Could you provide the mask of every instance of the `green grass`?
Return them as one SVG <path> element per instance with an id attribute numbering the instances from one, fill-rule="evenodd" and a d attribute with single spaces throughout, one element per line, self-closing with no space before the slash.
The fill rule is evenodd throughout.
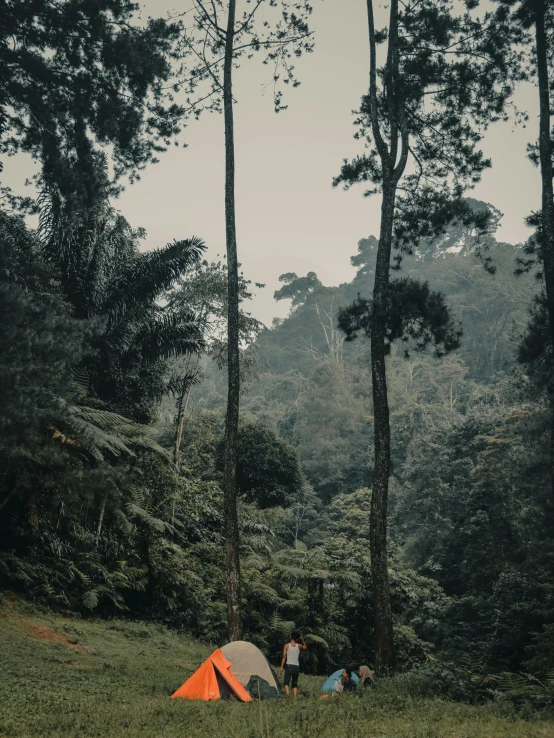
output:
<path id="1" fill-rule="evenodd" d="M 295 703 L 287 700 L 242 704 L 219 701 L 208 703 L 169 699 L 170 693 L 186 679 L 210 652 L 210 648 L 182 637 L 159 626 L 119 621 L 82 621 L 36 612 L 19 602 L 5 599 L 0 606 L 0 738 L 116 738 L 132 736 L 147 738 L 409 738 L 554 738 L 554 722 L 537 715 L 526 721 L 517 716 L 509 706 L 491 705 L 475 707 L 434 699 L 421 699 L 409 694 L 393 680 L 360 696 L 348 696 L 330 700 L 318 700 L 323 678 L 301 676 L 301 696 Z"/>

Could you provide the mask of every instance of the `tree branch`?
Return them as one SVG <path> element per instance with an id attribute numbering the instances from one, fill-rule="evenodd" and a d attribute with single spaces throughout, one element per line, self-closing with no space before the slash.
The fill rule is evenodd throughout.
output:
<path id="1" fill-rule="evenodd" d="M 398 32 L 398 0 L 392 0 L 390 8 L 389 37 L 385 75 L 385 88 L 387 100 L 390 134 L 390 152 L 391 168 L 395 166 L 397 156 L 399 119 L 398 118 L 398 97 L 397 92 L 399 69 L 399 61 L 397 48 Z"/>
<path id="2" fill-rule="evenodd" d="M 219 27 L 217 23 L 217 15 L 215 12 L 215 6 L 214 9 L 215 19 L 211 17 L 207 10 L 205 8 L 203 4 L 202 0 L 194 0 L 200 8 L 205 18 L 208 22 L 216 31 L 223 41 L 225 40 L 226 34 L 225 30 Z"/>
<path id="3" fill-rule="evenodd" d="M 258 0 L 254 8 L 237 31 L 237 35 L 241 34 L 243 30 L 247 27 L 250 22 L 260 6 L 265 0 Z"/>
<path id="4" fill-rule="evenodd" d="M 369 91 L 372 132 L 378 151 L 384 165 L 389 165 L 389 152 L 386 144 L 381 134 L 378 120 L 377 97 L 377 72 L 376 49 L 375 30 L 373 8 L 373 0 L 367 0 L 368 23 L 369 31 L 370 59 L 370 87 Z"/>
<path id="5" fill-rule="evenodd" d="M 402 149 L 400 159 L 394 170 L 393 175 L 394 181 L 398 182 L 404 172 L 406 166 L 409 153 L 409 130 L 406 118 L 404 105 L 401 102 L 400 107 L 399 124 L 401 132 Z"/>

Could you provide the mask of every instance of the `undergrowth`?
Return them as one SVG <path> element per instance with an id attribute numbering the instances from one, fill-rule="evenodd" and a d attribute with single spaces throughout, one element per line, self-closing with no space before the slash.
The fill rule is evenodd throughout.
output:
<path id="1" fill-rule="evenodd" d="M 242 704 L 219 701 L 210 703 L 173 700 L 168 697 L 210 653 L 210 647 L 156 625 L 115 620 L 97 621 L 67 619 L 34 610 L 17 601 L 4 601 L 0 606 L 0 738 L 121 738 L 128 735 L 143 738 L 305 738 L 554 738 L 554 716 L 502 701 L 472 706 L 429 695 L 428 677 L 405 676 L 383 682 L 359 695 L 319 700 L 322 677 L 300 676 L 301 695 L 296 702 L 283 699 L 259 703 Z"/>

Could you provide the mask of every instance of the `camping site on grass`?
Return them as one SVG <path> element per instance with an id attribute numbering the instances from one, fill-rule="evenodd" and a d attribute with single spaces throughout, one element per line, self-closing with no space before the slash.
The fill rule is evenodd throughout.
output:
<path id="1" fill-rule="evenodd" d="M 0 604 L 0 737 L 5 738 L 148 738 L 313 738 L 554 738 L 554 721 L 514 708 L 513 704 L 468 705 L 425 695 L 426 685 L 397 678 L 360 697 L 355 696 L 332 700 L 319 700 L 323 677 L 303 676 L 301 695 L 296 703 L 284 699 L 245 703 L 228 700 L 211 701 L 171 699 L 170 695 L 208 659 L 211 649 L 157 625 L 118 620 L 94 621 L 65 618 L 31 608 L 22 602 L 5 598 Z"/>
<path id="2" fill-rule="evenodd" d="M 0 738 L 554 738 L 554 0 L 0 0 Z"/>

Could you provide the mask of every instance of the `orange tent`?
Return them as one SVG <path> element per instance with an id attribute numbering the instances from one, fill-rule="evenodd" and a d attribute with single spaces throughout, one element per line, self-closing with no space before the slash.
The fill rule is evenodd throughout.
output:
<path id="1" fill-rule="evenodd" d="M 221 650 L 217 649 L 177 691 L 171 696 L 192 699 L 212 700 L 217 699 L 231 699 L 243 702 L 251 701 L 253 699 L 231 671 L 231 665 L 225 658 Z"/>

